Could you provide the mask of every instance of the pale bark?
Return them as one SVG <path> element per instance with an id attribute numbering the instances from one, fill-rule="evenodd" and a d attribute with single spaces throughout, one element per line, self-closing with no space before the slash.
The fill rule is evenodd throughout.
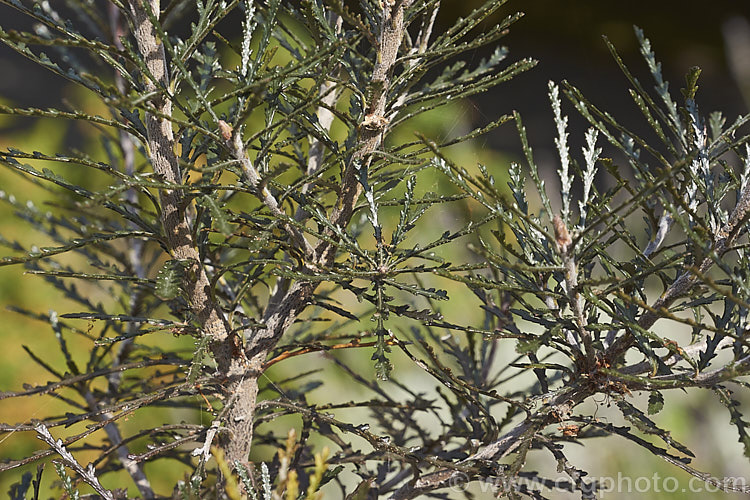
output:
<path id="1" fill-rule="evenodd" d="M 217 364 L 219 374 L 226 380 L 227 396 L 234 395 L 225 422 L 226 432 L 222 436 L 220 442 L 230 463 L 236 461 L 245 462 L 251 450 L 258 383 L 266 357 L 308 304 L 317 284 L 298 280 L 287 287 L 279 299 L 270 303 L 264 315 L 264 327 L 254 330 L 245 347 L 237 334 L 232 334 L 224 315 L 211 293 L 208 275 L 199 260 L 198 251 L 191 235 L 183 198 L 179 190 L 164 190 L 160 193 L 162 223 L 172 257 L 193 262 L 187 274 L 195 277 L 187 285 L 187 296 L 191 311 L 199 323 L 203 333 L 212 338 L 212 352 Z M 412 1 L 403 0 L 385 3 L 378 45 L 378 55 L 370 82 L 376 91 L 367 107 L 367 116 L 361 128 L 358 144 L 342 175 L 340 195 L 330 217 L 331 223 L 343 229 L 349 222 L 362 189 L 357 176 L 360 168 L 367 168 L 373 152 L 380 146 L 387 123 L 385 119 L 388 90 L 394 66 L 405 30 L 404 10 Z M 169 183 L 182 183 L 182 176 L 174 149 L 174 137 L 170 120 L 172 105 L 167 90 L 170 84 L 164 48 L 146 10 L 138 0 L 131 0 L 130 7 L 137 45 L 151 75 L 144 90 L 155 95 L 151 102 L 155 112 L 146 115 L 149 154 L 154 171 Z M 305 271 L 311 273 L 334 262 L 336 245 L 322 240 L 314 250 L 299 231 L 287 227 L 292 241 L 306 257 Z M 264 186 L 254 183 L 252 165 L 245 165 L 247 178 L 257 190 L 256 196 L 274 213 L 280 209 Z M 226 145 L 240 162 L 248 163 L 236 135 Z M 155 18 L 159 17 L 159 0 L 151 0 L 148 4 Z"/>
<path id="2" fill-rule="evenodd" d="M 236 394 L 235 402 L 227 415 L 227 429 L 229 436 L 223 440 L 229 460 L 246 460 L 248 449 L 238 450 L 232 444 L 237 434 L 247 432 L 252 419 L 257 393 L 257 378 L 244 355 L 241 338 L 235 333 L 231 333 L 223 313 L 211 293 L 209 278 L 200 260 L 198 250 L 193 240 L 182 194 L 180 190 L 162 190 L 160 194 L 162 223 L 168 246 L 173 258 L 191 262 L 186 274 L 193 279 L 186 280 L 186 294 L 191 311 L 200 325 L 203 334 L 211 337 L 211 349 L 220 374 L 226 380 L 225 385 L 228 394 Z M 172 103 L 165 91 L 170 86 L 164 47 L 158 38 L 156 30 L 139 0 L 132 0 L 130 4 L 134 33 L 138 49 L 146 64 L 150 74 L 144 89 L 146 93 L 156 93 L 151 102 L 155 113 L 146 113 L 146 121 L 149 155 L 154 171 L 168 182 L 178 184 L 183 182 L 174 147 L 174 137 L 170 117 L 172 113 Z M 155 17 L 159 16 L 159 0 L 152 0 L 147 5 Z"/>

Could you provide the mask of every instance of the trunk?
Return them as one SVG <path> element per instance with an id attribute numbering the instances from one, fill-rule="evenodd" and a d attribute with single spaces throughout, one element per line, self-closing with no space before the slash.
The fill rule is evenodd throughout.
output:
<path id="1" fill-rule="evenodd" d="M 270 302 L 264 318 L 265 328 L 255 330 L 246 347 L 237 333 L 233 333 L 221 309 L 211 293 L 210 281 L 201 263 L 185 211 L 185 205 L 181 191 L 164 190 L 160 193 L 162 222 L 170 251 L 174 258 L 193 262 L 187 275 L 196 277 L 187 288 L 188 303 L 204 334 L 211 338 L 211 347 L 225 390 L 225 431 L 219 441 L 229 463 L 247 461 L 251 449 L 255 411 L 259 386 L 258 382 L 266 357 L 309 302 L 316 285 L 308 282 L 294 282 L 281 296 L 281 300 Z M 378 54 L 370 85 L 375 92 L 360 130 L 359 143 L 342 176 L 340 197 L 330 216 L 331 223 L 342 228 L 348 225 L 362 190 L 357 174 L 360 168 L 367 168 L 372 154 L 379 146 L 388 123 L 386 119 L 386 105 L 392 72 L 404 34 L 404 9 L 412 2 L 404 0 L 385 6 L 378 44 Z M 172 103 L 162 90 L 170 88 L 166 55 L 151 19 L 158 20 L 160 9 L 159 0 L 151 0 L 144 5 L 138 0 L 131 0 L 130 7 L 134 33 L 139 51 L 148 68 L 151 78 L 146 84 L 145 92 L 157 94 L 151 101 L 155 111 L 146 115 L 149 156 L 155 172 L 168 182 L 182 184 L 182 175 L 174 149 L 174 139 L 171 120 Z M 290 234 L 291 241 L 302 248 L 303 254 L 312 261 L 306 263 L 308 272 L 332 265 L 336 255 L 336 244 L 324 241 L 313 250 L 302 234 Z M 267 190 L 259 187 L 258 197 L 274 213 L 280 209 Z M 237 147 L 233 154 L 240 159 L 246 154 Z"/>

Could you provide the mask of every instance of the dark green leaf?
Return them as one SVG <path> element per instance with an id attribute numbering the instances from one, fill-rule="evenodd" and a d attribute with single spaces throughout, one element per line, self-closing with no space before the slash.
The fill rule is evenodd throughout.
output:
<path id="1" fill-rule="evenodd" d="M 185 275 L 185 270 L 189 262 L 183 260 L 171 259 L 164 263 L 157 275 L 155 291 L 156 295 L 164 300 L 169 300 L 174 298 L 181 294 L 183 290 Z"/>

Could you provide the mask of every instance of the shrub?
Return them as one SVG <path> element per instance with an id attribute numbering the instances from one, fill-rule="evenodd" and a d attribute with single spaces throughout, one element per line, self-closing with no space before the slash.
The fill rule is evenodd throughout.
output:
<path id="1" fill-rule="evenodd" d="M 58 289 L 78 309 L 44 313 L 15 309 L 47 323 L 65 361 L 62 367 L 29 350 L 32 360 L 57 380 L 1 394 L 3 398 L 56 397 L 69 406 L 69 412 L 2 426 L 5 433 L 35 432 L 47 448 L 0 465 L 2 471 L 57 456 L 54 467 L 69 498 L 85 483 L 103 498 L 124 497 L 131 484 L 115 473 L 124 468 L 141 497 L 317 497 L 324 490 L 354 498 L 437 495 L 475 480 L 491 481 L 502 495 L 540 497 L 553 480 L 526 463 L 534 455 L 549 454 L 570 479 L 553 485 L 591 498 L 599 487 L 566 456 L 566 442 L 588 443 L 595 437 L 623 438 L 699 478 L 727 490 L 744 488 L 706 476 L 688 465 L 693 454 L 650 416 L 662 410 L 664 392 L 708 388 L 726 407 L 749 457 L 750 441 L 735 395 L 749 371 L 747 256 L 750 162 L 744 116 L 728 125 L 720 114 L 702 115 L 695 101 L 699 69 L 690 70 L 679 103 L 670 92 L 646 37 L 635 30 L 656 85 L 651 92 L 635 78 L 609 46 L 655 139 L 642 137 L 590 102 L 571 83 L 549 84 L 559 157 L 560 201 L 551 200 L 516 111 L 457 138 L 441 141 L 419 134 L 419 117 L 494 87 L 534 66 L 534 60 L 505 63 L 507 50 L 493 47 L 520 15 L 511 15 L 484 32 L 477 28 L 505 2 L 490 1 L 442 33 L 433 33 L 439 0 L 363 0 L 356 8 L 340 0 L 169 3 L 112 0 L 107 4 L 72 0 L 63 6 L 14 0 L 7 3 L 35 21 L 31 32 L 2 29 L 3 43 L 98 98 L 97 111 L 1 107 L 6 114 L 79 122 L 98 130 L 100 144 L 66 152 L 3 150 L 0 163 L 48 190 L 52 207 L 46 212 L 3 191 L 2 200 L 50 243 L 30 247 L 4 238 L 11 253 L 1 264 L 20 264 Z M 445 150 L 508 123 L 518 129 L 526 164 L 463 166 Z M 570 151 L 563 97 L 591 124 L 581 156 Z M 581 404 L 603 395 L 627 425 L 601 420 Z M 12 498 L 37 497 L 43 467 L 11 487 Z M 154 486 L 167 467 L 184 475 L 171 492 Z M 366 394 L 351 400 L 331 371 L 358 384 Z M 495 50 L 475 64 L 464 56 L 486 46 Z M 360 364 L 365 348 L 374 365 Z M 282 434 L 272 421 L 289 422 Z"/>

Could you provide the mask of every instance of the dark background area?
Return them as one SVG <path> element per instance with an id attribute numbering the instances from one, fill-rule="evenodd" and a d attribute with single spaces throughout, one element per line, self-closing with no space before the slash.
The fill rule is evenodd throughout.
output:
<path id="1" fill-rule="evenodd" d="M 627 92 L 628 84 L 601 37 L 606 36 L 615 46 L 629 68 L 649 91 L 653 89 L 653 80 L 641 55 L 633 26 L 639 26 L 651 41 L 674 99 L 680 102 L 679 89 L 684 86 L 684 76 L 690 67 L 699 66 L 702 70 L 697 101 L 704 116 L 715 110 L 722 111 L 729 122 L 748 111 L 748 77 L 737 78 L 731 69 L 724 34 L 729 26 L 750 28 L 750 2 L 742 0 L 691 1 L 667 0 L 597 1 L 575 0 L 511 0 L 501 9 L 503 16 L 517 10 L 526 13 L 502 42 L 510 48 L 510 61 L 530 57 L 540 61 L 536 68 L 497 88 L 493 93 L 475 99 L 474 122 L 484 123 L 513 109 L 520 111 L 527 127 L 531 143 L 545 156 L 553 154 L 554 124 L 547 94 L 547 82 L 567 80 L 580 89 L 589 100 L 609 111 L 626 125 L 641 133 L 645 122 Z M 468 0 L 460 2 L 444 2 L 440 20 L 447 25 L 457 16 L 466 16 L 481 0 Z M 490 141 L 493 147 L 517 152 L 520 143 L 513 127 L 504 127 L 493 134 Z M 587 125 L 569 105 L 563 110 L 571 117 L 571 143 L 576 146 L 582 143 L 583 130 Z M 739 40 L 735 31 L 735 42 L 746 44 L 745 64 L 750 66 L 750 40 Z"/>

